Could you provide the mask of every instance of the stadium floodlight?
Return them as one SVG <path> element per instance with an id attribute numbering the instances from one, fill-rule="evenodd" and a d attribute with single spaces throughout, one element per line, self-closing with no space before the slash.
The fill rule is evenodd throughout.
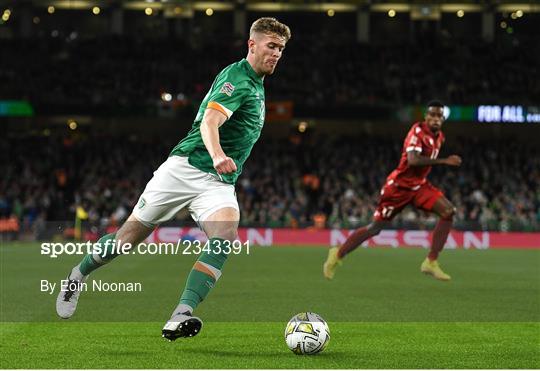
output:
<path id="1" fill-rule="evenodd" d="M 67 122 L 69 129 L 74 130 L 76 130 L 78 126 L 78 123 L 73 119 L 69 119 Z"/>

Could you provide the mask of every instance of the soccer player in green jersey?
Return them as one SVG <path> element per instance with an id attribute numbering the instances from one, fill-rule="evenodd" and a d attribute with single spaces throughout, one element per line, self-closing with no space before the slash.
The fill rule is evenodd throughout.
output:
<path id="1" fill-rule="evenodd" d="M 80 293 L 79 284 L 85 281 L 90 273 L 124 252 L 126 246 L 135 246 L 144 240 L 159 224 L 173 218 L 181 209 L 187 208 L 209 239 L 209 249 L 201 254 L 191 270 L 178 305 L 162 330 L 163 337 L 171 340 L 198 335 L 203 321 L 192 315 L 193 311 L 206 296 L 219 278 L 230 249 L 225 248 L 227 243 L 236 239 L 240 215 L 233 185 L 241 173 L 243 165 L 260 135 L 265 119 L 265 96 L 263 82 L 265 77 L 273 73 L 291 35 L 289 27 L 273 18 L 260 18 L 252 24 L 249 37 L 247 58 L 228 66 L 219 73 L 202 103 L 189 133 L 172 151 L 169 157 L 156 171 L 147 185 L 131 215 L 116 233 L 105 235 L 98 242 L 101 247 L 106 247 L 105 253 L 87 255 L 68 275 L 66 289 L 58 294 L 56 306 L 58 316 L 69 319 L 75 311 Z"/>

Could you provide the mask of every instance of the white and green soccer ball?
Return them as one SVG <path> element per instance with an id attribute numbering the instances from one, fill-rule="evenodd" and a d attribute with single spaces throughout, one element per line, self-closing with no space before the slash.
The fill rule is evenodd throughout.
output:
<path id="1" fill-rule="evenodd" d="M 299 355 L 310 355 L 318 353 L 325 349 L 330 339 L 330 333 L 328 325 L 320 315 L 310 312 L 303 312 L 294 316 L 288 323 L 285 330 L 285 341 L 290 350 Z"/>

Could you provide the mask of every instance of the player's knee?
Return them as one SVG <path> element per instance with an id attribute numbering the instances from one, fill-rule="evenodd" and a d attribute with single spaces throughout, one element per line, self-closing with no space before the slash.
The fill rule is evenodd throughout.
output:
<path id="1" fill-rule="evenodd" d="M 239 213 L 236 208 L 228 207 L 220 209 L 209 216 L 206 220 L 201 223 L 203 229 L 209 238 L 218 238 L 231 241 L 235 240 L 237 237 L 237 232 L 239 220 Z"/>
<path id="2" fill-rule="evenodd" d="M 236 239 L 238 234 L 237 228 L 237 224 L 235 223 L 220 222 L 219 225 L 215 226 L 209 236 L 211 238 L 219 238 L 225 240 L 232 241 Z"/>
<path id="3" fill-rule="evenodd" d="M 453 206 L 455 205 L 450 204 L 448 207 L 444 208 L 444 209 L 440 215 L 442 219 L 448 220 L 452 220 L 454 216 L 456 213 L 456 208 Z"/>
<path id="4" fill-rule="evenodd" d="M 144 224 L 138 220 L 131 216 L 119 229 L 116 234 L 116 240 L 121 242 L 123 244 L 129 243 L 132 247 L 138 244 L 146 239 L 150 234 L 154 230 L 152 226 Z"/>

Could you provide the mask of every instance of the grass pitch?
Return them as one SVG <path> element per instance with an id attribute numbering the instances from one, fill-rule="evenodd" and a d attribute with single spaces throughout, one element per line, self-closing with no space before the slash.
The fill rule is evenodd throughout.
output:
<path id="1" fill-rule="evenodd" d="M 40 255 L 38 244 L 3 243 L 0 249 L 1 258 L 0 289 L 1 319 L 0 368 L 540 368 L 540 250 L 450 250 L 443 253 L 440 263 L 454 278 L 448 283 L 436 281 L 419 273 L 419 266 L 427 251 L 419 249 L 360 249 L 349 255 L 333 281 L 325 281 L 320 271 L 327 252 L 321 248 L 253 248 L 250 255 L 231 256 L 225 267 L 223 277 L 196 313 L 205 321 L 202 333 L 194 338 L 169 343 L 160 338 L 161 327 L 176 304 L 195 256 L 124 256 L 92 274 L 91 279 L 113 282 L 142 282 L 143 292 L 84 292 L 77 313 L 68 321 L 57 319 L 54 308 L 57 288 L 53 295 L 40 291 L 40 280 L 60 281 L 81 256 L 65 256 L 55 259 Z M 308 310 L 321 314 L 330 323 L 331 341 L 324 353 L 314 356 L 296 356 L 286 348 L 283 336 L 285 324 L 295 313 Z"/>
<path id="2" fill-rule="evenodd" d="M 282 338 L 284 323 L 250 323 L 220 322 L 208 323 L 199 337 L 168 343 L 158 337 L 162 322 L 148 323 L 64 323 L 4 324 L 3 328 L 9 333 L 2 341 L 1 364 L 3 368 L 226 368 L 303 368 L 401 368 L 539 368 L 538 339 L 539 325 L 531 323 L 370 323 L 344 322 L 330 323 L 332 338 L 328 347 L 323 353 L 313 356 L 297 356 L 287 349 Z"/>

